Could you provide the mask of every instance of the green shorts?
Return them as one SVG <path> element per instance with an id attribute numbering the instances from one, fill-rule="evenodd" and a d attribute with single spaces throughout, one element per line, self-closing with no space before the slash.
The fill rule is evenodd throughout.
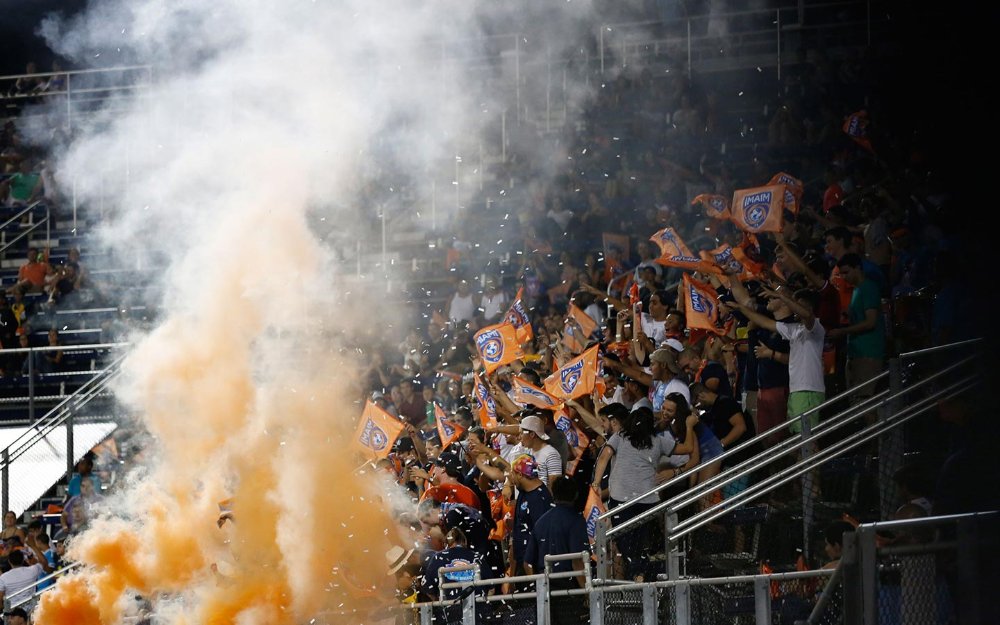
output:
<path id="1" fill-rule="evenodd" d="M 822 404 L 825 400 L 825 393 L 812 391 L 796 391 L 789 394 L 787 400 L 787 417 L 791 419 L 812 409 Z M 810 425 L 810 432 L 812 432 L 819 423 L 820 416 L 819 411 L 815 411 L 807 417 Z M 793 434 L 797 434 L 801 433 L 802 428 L 801 420 L 789 425 L 789 429 Z"/>

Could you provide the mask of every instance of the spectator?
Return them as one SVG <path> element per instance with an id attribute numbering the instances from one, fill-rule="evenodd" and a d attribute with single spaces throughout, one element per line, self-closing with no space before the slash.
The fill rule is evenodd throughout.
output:
<path id="1" fill-rule="evenodd" d="M 447 547 L 446 536 L 450 530 L 457 528 L 461 530 L 469 546 L 479 555 L 483 564 L 482 569 L 483 578 L 499 577 L 505 569 L 503 552 L 499 543 L 489 538 L 489 526 L 478 509 L 456 503 L 444 503 L 428 498 L 420 502 L 417 507 L 417 518 L 426 532 L 428 545 L 432 550 L 439 551 Z"/>
<path id="2" fill-rule="evenodd" d="M 708 389 L 729 397 L 735 396 L 733 390 L 726 367 L 720 362 L 703 357 L 700 351 L 690 345 L 682 351 L 678 358 L 679 365 L 691 380 L 705 385 Z"/>
<path id="3" fill-rule="evenodd" d="M 455 291 L 449 298 L 445 309 L 446 311 L 448 320 L 456 327 L 460 327 L 471 322 L 475 319 L 476 310 L 479 306 L 476 300 L 476 296 L 471 292 L 470 284 L 465 280 L 460 280 L 457 285 Z"/>
<path id="4" fill-rule="evenodd" d="M 511 555 L 509 569 L 514 576 L 528 573 L 529 569 L 524 567 L 526 550 L 533 529 L 538 519 L 552 507 L 552 497 L 548 489 L 539 477 L 537 464 L 531 455 L 523 454 L 512 461 L 508 477 L 511 484 L 516 490 L 512 535 Z"/>
<path id="5" fill-rule="evenodd" d="M 728 450 L 754 438 L 756 434 L 752 420 L 745 416 L 739 404 L 733 398 L 716 393 L 700 383 L 694 383 L 691 388 L 691 392 L 696 398 L 696 406 L 704 411 L 700 418 L 701 424 L 708 427 L 715 434 L 724 450 Z M 721 469 L 728 469 L 750 458 L 757 450 L 753 444 L 741 451 L 726 458 L 722 462 Z M 745 476 L 727 485 L 722 492 L 723 498 L 731 497 L 747 487 L 749 483 L 749 476 Z"/>
<path id="6" fill-rule="evenodd" d="M 498 576 L 488 565 L 481 553 L 469 547 L 467 540 L 460 528 L 450 528 L 444 538 L 444 548 L 429 555 L 423 569 L 423 582 L 421 586 L 421 593 L 431 600 L 458 598 L 462 592 L 460 588 L 452 588 L 441 591 L 439 584 L 439 575 L 445 583 L 470 582 L 474 579 L 475 571 L 471 569 L 441 573 L 441 569 L 470 565 L 478 565 L 482 579 L 490 579 Z M 462 604 L 442 608 L 436 608 L 434 620 L 445 623 L 461 621 Z M 485 604 L 477 603 L 477 613 L 481 613 Z M 475 591 L 485 596 L 485 588 Z"/>
<path id="7" fill-rule="evenodd" d="M 584 553 L 589 552 L 589 543 L 585 519 L 576 509 L 579 493 L 575 480 L 563 475 L 552 484 L 553 506 L 542 514 L 540 518 L 534 523 L 525 553 L 525 568 L 531 573 L 540 573 L 546 571 L 545 556 Z M 583 622 L 587 619 L 582 613 L 585 609 L 577 597 L 552 597 L 551 617 L 553 625 L 566 625 Z M 550 590 L 566 590 L 580 588 L 585 585 L 585 578 L 581 575 L 574 578 L 556 578 L 550 580 Z M 563 573 L 571 570 L 582 571 L 586 564 L 583 559 L 578 558 L 570 561 L 557 561 L 552 563 L 550 568 L 553 573 Z"/>
<path id="8" fill-rule="evenodd" d="M 843 535 L 846 533 L 851 533 L 855 531 L 855 527 L 851 524 L 842 520 L 838 520 L 830 523 L 826 528 L 824 532 L 825 546 L 825 551 L 826 555 L 830 560 L 820 568 L 827 569 L 836 569 L 839 565 L 842 554 L 843 544 Z"/>
<path id="9" fill-rule="evenodd" d="M 414 379 L 404 379 L 398 383 L 399 400 L 393 397 L 393 402 L 396 406 L 399 412 L 399 416 L 418 429 L 425 429 L 427 418 L 426 407 L 426 403 L 421 394 L 418 394 L 415 390 L 419 385 L 418 381 Z"/>
<path id="10" fill-rule="evenodd" d="M 42 196 L 44 189 L 41 175 L 32 171 L 33 162 L 26 158 L 20 161 L 17 173 L 0 183 L 0 205 L 12 208 L 21 208 L 37 200 Z"/>
<path id="11" fill-rule="evenodd" d="M 3 523 L 3 528 L 0 532 L 0 540 L 5 540 L 13 536 L 18 536 L 23 539 L 26 538 L 26 532 L 17 522 L 17 514 L 11 510 L 7 510 L 4 514 Z"/>
<path id="12" fill-rule="evenodd" d="M 17 290 L 28 293 L 42 293 L 47 283 L 48 279 L 54 271 L 47 261 L 47 255 L 42 251 L 34 247 L 28 249 L 26 262 L 19 267 L 18 280 L 8 291 Z"/>
<path id="13" fill-rule="evenodd" d="M 7 556 L 11 569 L 0 576 L 0 602 L 8 601 L 12 603 L 20 603 L 30 598 L 34 591 L 34 584 L 40 577 L 44 576 L 44 569 L 42 564 L 38 563 L 27 565 L 24 551 L 14 550 Z"/>
<path id="14" fill-rule="evenodd" d="M 29 625 L 28 614 L 24 608 L 16 607 L 5 613 L 7 616 L 5 623 L 7 625 Z"/>
<path id="15" fill-rule="evenodd" d="M 866 276 L 862 268 L 862 259 L 858 254 L 849 253 L 841 257 L 837 265 L 844 279 L 852 288 L 851 300 L 848 309 L 848 325 L 830 330 L 829 334 L 835 339 L 843 336 L 847 336 L 847 385 L 852 388 L 872 379 L 883 371 L 886 352 L 886 336 L 878 285 Z M 875 381 L 854 390 L 851 399 L 853 404 L 861 403 L 875 394 Z M 867 415 L 869 422 L 874 421 L 874 412 Z"/>
<path id="16" fill-rule="evenodd" d="M 443 503 L 460 503 L 470 507 L 478 509 L 482 508 L 481 502 L 476 493 L 462 482 L 463 474 L 463 464 L 457 455 L 451 452 L 442 452 L 432 463 L 432 470 L 429 476 L 429 484 L 420 499 L 432 498 Z"/>
<path id="17" fill-rule="evenodd" d="M 532 414 L 524 417 L 518 427 L 520 431 L 520 443 L 535 460 L 539 478 L 548 487 L 555 479 L 563 474 L 562 459 L 557 450 L 549 444 L 550 436 L 546 433 L 544 423 L 540 417 Z"/>

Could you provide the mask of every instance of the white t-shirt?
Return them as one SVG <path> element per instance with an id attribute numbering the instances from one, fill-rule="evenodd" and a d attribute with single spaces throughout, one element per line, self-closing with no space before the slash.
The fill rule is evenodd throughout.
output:
<path id="1" fill-rule="evenodd" d="M 34 593 L 33 583 L 45 574 L 41 564 L 37 563 L 29 566 L 14 567 L 0 576 L 0 589 L 4 594 L 5 599 L 12 603 L 16 603 Z"/>
<path id="2" fill-rule="evenodd" d="M 491 296 L 486 294 L 482 296 L 481 303 L 484 319 L 491 320 L 505 312 L 506 296 L 503 292 L 498 292 Z"/>
<path id="3" fill-rule="evenodd" d="M 643 313 L 640 319 L 641 328 L 643 333 L 653 341 L 654 348 L 659 347 L 662 342 L 666 339 L 666 331 L 665 326 L 666 320 L 658 321 L 654 320 L 649 314 Z"/>
<path id="4" fill-rule="evenodd" d="M 559 476 L 563 474 L 562 467 L 562 458 L 555 448 L 548 444 L 544 444 L 538 451 L 527 450 L 534 458 L 537 464 L 538 478 L 548 487 L 550 476 Z"/>
<path id="5" fill-rule="evenodd" d="M 806 391 L 825 393 L 824 372 L 822 356 L 825 333 L 824 328 L 818 320 L 814 320 L 812 330 L 806 329 L 805 325 L 799 322 L 794 323 L 776 322 L 776 328 L 779 334 L 790 342 L 789 365 L 789 392 Z"/>

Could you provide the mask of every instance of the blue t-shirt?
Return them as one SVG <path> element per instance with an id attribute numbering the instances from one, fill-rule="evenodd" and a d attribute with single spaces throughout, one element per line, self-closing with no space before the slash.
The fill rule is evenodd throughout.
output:
<path id="1" fill-rule="evenodd" d="M 533 566 L 535 574 L 544 571 L 545 564 L 544 559 L 546 555 L 558 555 L 589 551 L 589 540 L 585 521 L 582 515 L 569 505 L 560 504 L 548 510 L 535 523 L 525 554 L 525 561 Z M 554 572 L 559 572 L 572 570 L 572 561 L 560 561 L 552 563 L 551 567 Z"/>
<path id="2" fill-rule="evenodd" d="M 520 490 L 515 503 L 512 537 L 512 549 L 515 560 L 523 562 L 526 548 L 533 528 L 538 519 L 552 507 L 552 496 L 544 485 L 529 491 Z"/>

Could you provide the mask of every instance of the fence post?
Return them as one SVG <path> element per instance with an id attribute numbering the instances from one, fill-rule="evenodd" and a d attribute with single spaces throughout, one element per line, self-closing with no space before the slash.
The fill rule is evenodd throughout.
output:
<path id="1" fill-rule="evenodd" d="M 643 625 L 658 625 L 658 594 L 656 586 L 651 584 L 643 585 L 642 592 L 643 614 Z"/>
<path id="2" fill-rule="evenodd" d="M 771 625 L 771 609 L 770 578 L 765 576 L 759 576 L 754 581 L 755 607 L 756 625 Z"/>
<path id="3" fill-rule="evenodd" d="M 34 395 L 35 364 L 34 360 L 36 352 L 35 349 L 31 349 L 28 353 L 28 390 L 29 394 L 28 401 L 28 417 L 29 423 L 34 424 Z"/>
<path id="4" fill-rule="evenodd" d="M 680 551 L 679 544 L 671 542 L 670 537 L 671 532 L 678 522 L 677 514 L 669 506 L 665 512 L 664 552 L 665 552 L 667 578 L 672 581 L 680 578 L 680 560 L 682 556 Z"/>
<path id="5" fill-rule="evenodd" d="M 843 533 L 842 551 L 840 565 L 843 577 L 842 583 L 843 593 L 843 623 L 860 623 L 862 619 L 862 599 L 860 571 L 860 555 L 858 551 L 858 536 L 856 532 Z"/>
<path id="6" fill-rule="evenodd" d="M 904 436 L 902 427 L 895 427 L 878 437 L 878 468 L 880 511 L 882 519 L 890 519 L 900 504 L 898 488 L 893 478 L 894 473 L 901 465 L 904 452 Z M 894 358 L 889 361 L 889 374 L 890 396 L 902 391 L 902 368 L 900 359 Z M 899 405 L 898 400 L 893 400 L 879 407 L 878 412 L 878 418 L 881 423 L 885 422 L 896 413 Z"/>
<path id="7" fill-rule="evenodd" d="M 876 536 L 874 526 L 862 526 L 856 533 L 858 537 L 857 543 L 860 563 L 860 592 L 862 615 L 862 620 L 858 621 L 859 625 L 878 625 L 879 593 L 879 585 L 877 571 Z"/>
<path id="8" fill-rule="evenodd" d="M 815 488 L 814 479 L 819 469 L 813 468 L 802 475 L 803 535 L 803 555 L 807 562 L 811 556 L 810 532 L 813 522 L 813 508 L 814 498 L 813 489 Z M 801 428 L 800 436 L 804 442 L 811 434 L 811 427 L 810 420 L 812 415 L 801 416 L 799 421 Z M 800 447 L 801 458 L 804 463 L 813 453 L 812 443 L 804 443 Z"/>
<path id="9" fill-rule="evenodd" d="M 536 623 L 539 625 L 546 625 L 550 622 L 549 605 L 549 580 L 547 575 L 543 575 L 537 579 L 535 584 L 536 594 Z"/>
<path id="10" fill-rule="evenodd" d="M 0 454 L 0 458 L 2 458 L 3 466 L 2 471 L 0 471 L 0 488 L 2 488 L 2 511 L 10 510 L 9 503 L 9 447 L 5 447 Z"/>
<path id="11" fill-rule="evenodd" d="M 990 575 L 985 578 L 980 576 L 979 565 L 980 554 L 979 550 L 981 546 L 978 519 L 974 518 L 964 518 L 957 521 L 958 598 L 957 605 L 961 623 L 976 623 L 983 622 L 980 605 L 980 586 L 984 584 L 984 580 L 994 576 Z"/>
<path id="12" fill-rule="evenodd" d="M 431 606 L 427 605 L 421 605 L 419 609 L 420 625 L 433 625 L 433 614 Z"/>
<path id="13" fill-rule="evenodd" d="M 72 409 L 67 412 L 67 416 L 64 425 L 66 429 L 66 434 L 67 456 L 66 460 L 67 466 L 67 475 L 71 476 L 75 470 L 74 433 L 74 417 L 75 409 Z"/>
<path id="14" fill-rule="evenodd" d="M 690 612 L 690 597 L 691 587 L 689 581 L 683 580 L 673 587 L 675 595 L 675 621 L 676 625 L 691 625 Z"/>
<path id="15" fill-rule="evenodd" d="M 597 558 L 596 570 L 597 578 L 603 581 L 608 579 L 608 539 L 606 535 L 606 525 L 598 518 L 595 524 L 595 547 Z"/>
<path id="16" fill-rule="evenodd" d="M 590 606 L 590 625 L 604 625 L 604 592 L 601 588 L 596 588 L 589 594 Z"/>

